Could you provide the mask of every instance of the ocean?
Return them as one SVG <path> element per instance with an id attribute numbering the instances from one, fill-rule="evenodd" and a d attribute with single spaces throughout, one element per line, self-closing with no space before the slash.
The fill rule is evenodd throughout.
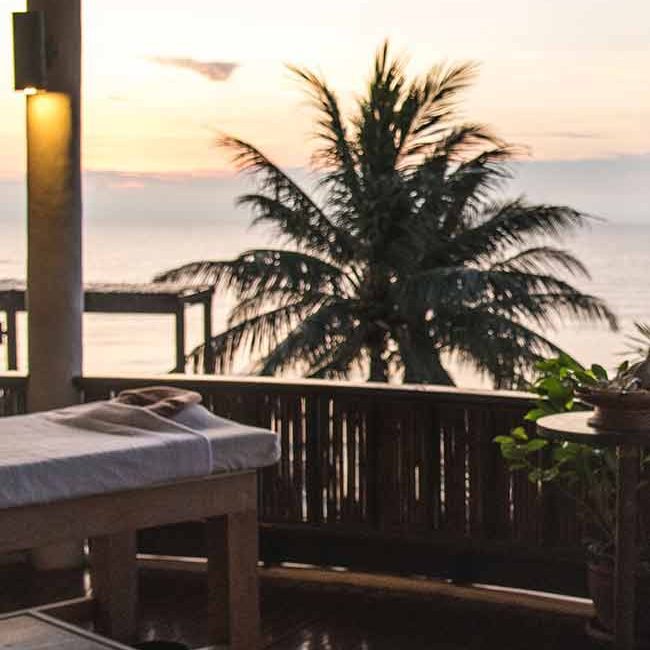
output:
<path id="1" fill-rule="evenodd" d="M 94 218 L 89 214 L 84 227 L 84 271 L 86 282 L 147 282 L 158 272 L 192 260 L 229 258 L 248 248 L 270 244 L 269 232 L 249 228 L 249 218 L 244 212 L 231 210 L 225 217 L 173 218 L 165 217 L 153 222 L 151 214 Z M 599 326 L 567 322 L 546 335 L 583 363 L 597 362 L 611 369 L 619 364 L 626 346 L 626 335 L 632 333 L 634 321 L 650 322 L 650 226 L 638 224 L 604 224 L 598 223 L 564 240 L 562 245 L 572 251 L 585 263 L 591 274 L 591 280 L 580 279 L 575 282 L 581 289 L 604 299 L 620 318 L 621 332 L 609 332 L 604 324 Z M 84 373 L 134 373 L 139 374 L 166 373 L 173 367 L 174 333 L 172 317 L 160 316 L 91 314 L 84 317 Z M 5 220 L 0 246 L 0 278 L 24 278 L 26 253 L 24 218 L 15 215 Z M 201 340 L 201 308 L 193 307 L 188 310 L 187 350 Z M 487 386 L 485 381 L 470 369 L 461 367 L 451 361 L 453 374 L 458 384 L 467 387 Z M 215 332 L 224 326 L 232 298 L 217 295 L 214 306 Z M 26 368 L 26 318 L 19 318 L 19 368 Z M 0 367 L 6 367 L 5 350 L 3 345 L 0 349 Z"/>

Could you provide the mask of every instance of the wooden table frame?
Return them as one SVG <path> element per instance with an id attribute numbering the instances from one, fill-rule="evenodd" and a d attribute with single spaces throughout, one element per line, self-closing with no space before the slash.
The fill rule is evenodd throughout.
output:
<path id="1" fill-rule="evenodd" d="M 257 572 L 258 545 L 257 506 L 257 479 L 254 471 L 214 475 L 138 489 L 54 502 L 48 504 L 0 509 L 0 553 L 22 550 L 74 540 L 89 539 L 91 550 L 91 577 L 98 633 L 128 644 L 135 640 L 137 600 L 136 533 L 138 529 L 202 519 L 207 521 L 209 617 L 209 640 L 211 644 L 229 644 L 232 650 L 257 650 L 260 645 L 259 598 Z"/>
<path id="2" fill-rule="evenodd" d="M 558 440 L 564 440 L 594 446 L 615 448 L 617 453 L 616 518 L 615 543 L 614 590 L 615 617 L 614 622 L 614 646 L 616 650 L 633 650 L 636 646 L 636 576 L 638 561 L 637 527 L 638 523 L 638 491 L 641 475 L 642 446 L 647 446 L 650 439 L 647 432 L 615 432 L 596 429 L 587 424 L 593 413 L 588 411 L 545 416 L 537 421 L 538 432 L 542 437 Z"/>

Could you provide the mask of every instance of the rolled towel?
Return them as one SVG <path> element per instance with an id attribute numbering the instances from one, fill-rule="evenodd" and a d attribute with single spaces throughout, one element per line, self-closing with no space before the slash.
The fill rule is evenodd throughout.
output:
<path id="1" fill-rule="evenodd" d="M 194 391 L 174 387 L 162 386 L 152 386 L 148 387 L 121 391 L 113 401 L 125 404 L 142 407 L 166 418 L 170 418 L 184 410 L 187 406 L 200 403 L 202 399 L 201 395 Z"/>

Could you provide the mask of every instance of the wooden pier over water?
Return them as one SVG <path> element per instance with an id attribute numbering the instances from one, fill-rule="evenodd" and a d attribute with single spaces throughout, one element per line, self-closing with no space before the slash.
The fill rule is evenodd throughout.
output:
<path id="1" fill-rule="evenodd" d="M 193 286 L 189 287 L 176 284 L 158 283 L 128 284 L 102 284 L 85 284 L 84 291 L 84 312 L 92 313 L 170 314 L 175 317 L 175 365 L 174 372 L 184 372 L 186 352 L 185 347 L 185 310 L 188 305 L 203 304 L 203 342 L 208 343 L 212 335 L 212 304 L 214 288 L 210 286 Z M 1 334 L 7 345 L 7 370 L 17 370 L 17 312 L 27 311 L 26 286 L 25 280 L 0 280 L 0 311 L 5 312 L 6 326 Z"/>

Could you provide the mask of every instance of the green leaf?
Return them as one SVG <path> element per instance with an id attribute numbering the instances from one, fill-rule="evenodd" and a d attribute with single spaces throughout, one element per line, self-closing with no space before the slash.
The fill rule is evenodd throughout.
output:
<path id="1" fill-rule="evenodd" d="M 528 481 L 531 483 L 536 483 L 542 478 L 540 470 L 535 470 L 531 472 L 530 472 L 528 476 Z"/>
<path id="2" fill-rule="evenodd" d="M 525 445 L 527 452 L 535 452 L 540 450 L 544 448 L 549 444 L 548 441 L 540 438 L 535 439 L 531 440 Z"/>
<path id="3" fill-rule="evenodd" d="M 514 439 L 521 441 L 528 441 L 529 437 L 524 427 L 522 426 L 518 426 L 512 430 L 511 434 Z"/>
<path id="4" fill-rule="evenodd" d="M 571 396 L 571 392 L 557 377 L 548 377 L 539 382 L 539 388 L 544 390 L 551 399 L 561 399 L 565 402 L 567 398 Z"/>
<path id="5" fill-rule="evenodd" d="M 579 383 L 583 385 L 593 385 L 597 383 L 597 379 L 596 378 L 591 371 L 576 371 L 574 374 Z"/>
<path id="6" fill-rule="evenodd" d="M 508 460 L 520 461 L 524 461 L 527 453 L 526 450 L 521 448 L 514 444 L 511 445 L 505 444 L 501 446 L 501 452 L 503 457 Z"/>
<path id="7" fill-rule="evenodd" d="M 503 435 L 499 435 L 493 438 L 493 442 L 500 444 L 515 444 L 515 440 L 510 436 Z"/>
<path id="8" fill-rule="evenodd" d="M 535 422 L 543 416 L 548 414 L 543 408 L 540 407 L 529 410 L 523 418 L 527 421 Z"/>
<path id="9" fill-rule="evenodd" d="M 559 361 L 563 367 L 569 368 L 575 371 L 583 370 L 583 367 L 573 359 L 565 353 L 561 352 L 559 356 Z"/>
<path id="10" fill-rule="evenodd" d="M 591 370 L 596 379 L 604 381 L 608 381 L 608 374 L 605 368 L 598 364 L 592 364 Z"/>
<path id="11" fill-rule="evenodd" d="M 576 455 L 576 451 L 573 447 L 569 446 L 562 445 L 554 448 L 553 453 L 553 457 L 554 461 L 562 463 L 574 459 Z"/>
<path id="12" fill-rule="evenodd" d="M 560 367 L 560 360 L 555 358 L 539 361 L 535 365 L 536 369 L 542 372 L 547 372 L 555 370 Z"/>
<path id="13" fill-rule="evenodd" d="M 551 482 L 557 479 L 560 473 L 558 468 L 554 467 L 543 472 L 542 479 L 543 482 Z"/>

